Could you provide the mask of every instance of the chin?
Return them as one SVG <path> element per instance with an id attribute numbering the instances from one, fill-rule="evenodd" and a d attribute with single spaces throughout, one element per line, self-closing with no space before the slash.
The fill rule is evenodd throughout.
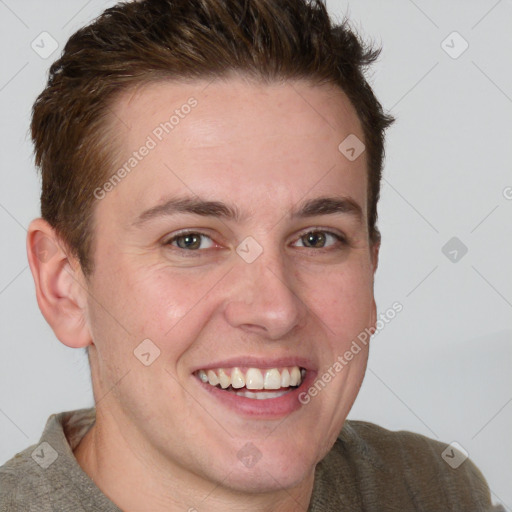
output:
<path id="1" fill-rule="evenodd" d="M 223 485 L 237 492 L 244 493 L 262 494 L 275 492 L 296 487 L 311 475 L 314 470 L 314 465 L 307 467 L 302 464 L 297 465 L 297 460 L 289 461 L 285 464 L 264 463 L 260 461 L 252 468 L 243 468 L 237 467 L 227 478 Z"/>
<path id="2" fill-rule="evenodd" d="M 245 443 L 234 452 L 234 456 L 226 456 L 225 461 L 216 473 L 216 480 L 222 480 L 222 485 L 230 488 L 234 491 L 244 493 L 269 493 L 296 487 L 313 474 L 316 464 L 322 455 L 315 452 L 313 442 L 308 446 L 298 443 L 288 443 L 284 440 L 275 439 L 272 443 L 267 439 L 267 443 L 258 441 Z M 224 480 L 218 475 L 226 475 Z"/>

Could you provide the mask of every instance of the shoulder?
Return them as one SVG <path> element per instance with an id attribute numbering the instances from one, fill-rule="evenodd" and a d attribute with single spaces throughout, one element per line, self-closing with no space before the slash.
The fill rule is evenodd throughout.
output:
<path id="1" fill-rule="evenodd" d="M 45 512 L 44 505 L 41 509 L 41 504 L 48 503 L 48 494 L 50 490 L 41 469 L 33 459 L 36 455 L 37 445 L 33 445 L 19 453 L 0 467 L 0 510 L 7 512 L 15 512 L 23 510 L 32 510 L 28 504 L 38 504 L 38 510 Z"/>
<path id="2" fill-rule="evenodd" d="M 90 483 L 87 476 L 82 472 L 73 456 L 72 449 L 94 420 L 94 409 L 83 409 L 51 415 L 48 419 L 40 441 L 17 454 L 0 468 L 0 511 L 5 512 L 31 511 L 44 512 L 62 509 L 62 505 L 81 504 L 81 494 L 90 495 Z M 73 510 L 80 510 L 79 506 Z"/>
<path id="3" fill-rule="evenodd" d="M 392 431 L 375 424 L 364 421 L 347 420 L 338 439 L 361 449 L 365 448 L 378 458 L 388 461 L 407 463 L 414 463 L 429 462 L 443 467 L 448 465 L 442 455 L 448 444 L 430 438 L 421 434 L 403 430 L 399 431 Z"/>
<path id="4" fill-rule="evenodd" d="M 353 485 L 358 487 L 358 492 L 370 494 L 374 499 L 391 500 L 395 503 L 413 510 L 453 510 L 498 511 L 502 508 L 493 508 L 488 485 L 481 472 L 462 450 L 458 450 L 453 446 L 410 431 L 391 431 L 370 422 L 347 420 L 337 440 L 326 461 L 328 467 L 350 467 L 349 472 L 357 475 L 357 481 Z"/>
<path id="5" fill-rule="evenodd" d="M 453 479 L 468 479 L 472 482 L 485 482 L 481 473 L 463 450 L 449 444 L 428 437 L 421 434 L 403 430 L 399 431 L 392 431 L 375 424 L 363 421 L 347 420 L 338 441 L 350 443 L 357 450 L 361 450 L 378 463 L 410 470 L 416 469 L 423 475 L 426 464 L 430 468 L 435 468 L 436 472 L 446 473 Z"/>

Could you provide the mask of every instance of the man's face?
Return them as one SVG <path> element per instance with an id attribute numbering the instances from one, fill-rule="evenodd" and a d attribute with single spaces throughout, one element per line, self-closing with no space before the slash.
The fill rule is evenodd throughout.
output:
<path id="1" fill-rule="evenodd" d="M 270 86 L 250 84 L 236 77 L 223 82 L 156 83 L 122 96 L 113 108 L 115 140 L 119 150 L 119 168 L 138 152 L 127 168 L 131 171 L 95 205 L 95 270 L 88 284 L 87 319 L 93 343 L 90 353 L 99 422 L 118 435 L 116 448 L 130 450 L 149 467 L 227 485 L 240 490 L 269 490 L 293 486 L 312 474 L 315 464 L 325 455 L 337 437 L 363 379 L 368 354 L 365 346 L 342 370 L 332 371 L 335 361 L 347 351 L 360 332 L 374 323 L 373 275 L 376 256 L 369 245 L 367 223 L 366 154 L 350 162 L 337 147 L 351 133 L 364 140 L 360 123 L 346 96 L 337 89 L 296 82 Z M 221 209 L 201 210 L 209 215 L 174 210 L 168 201 L 186 196 L 195 201 L 216 201 L 238 211 L 240 219 L 218 214 Z M 334 377 L 304 406 L 299 399 L 330 367 Z M 342 208 L 318 208 L 298 214 L 306 202 L 327 197 L 340 200 Z M 179 121 L 162 129 L 177 108 Z M 289 387 L 289 379 L 297 378 L 299 368 L 301 387 Z M 192 96 L 197 103 L 191 108 L 182 107 Z M 145 144 L 149 151 L 138 151 Z"/>

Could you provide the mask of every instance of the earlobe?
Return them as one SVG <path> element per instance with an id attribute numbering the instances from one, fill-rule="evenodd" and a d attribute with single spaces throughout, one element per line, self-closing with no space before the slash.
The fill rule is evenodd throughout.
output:
<path id="1" fill-rule="evenodd" d="M 43 219 L 39 218 L 33 220 L 29 226 L 27 237 L 27 253 L 30 266 L 35 285 L 38 305 L 43 315 L 60 341 L 67 346 L 74 348 L 82 348 L 92 344 L 86 316 L 87 312 L 86 306 L 87 286 L 79 265 L 53 228 Z"/>

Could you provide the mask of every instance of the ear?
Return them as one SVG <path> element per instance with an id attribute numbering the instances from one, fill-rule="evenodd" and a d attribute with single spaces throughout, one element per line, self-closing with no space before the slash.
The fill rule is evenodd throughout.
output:
<path id="1" fill-rule="evenodd" d="M 372 280 L 372 289 L 375 276 L 376 271 L 378 267 L 379 254 L 380 246 L 380 233 L 378 240 L 370 244 L 370 254 L 371 258 L 373 279 Z M 377 310 L 376 301 L 373 295 L 372 301 L 371 322 L 372 327 L 376 328 L 377 316 Z"/>
<path id="2" fill-rule="evenodd" d="M 83 348 L 93 343 L 88 327 L 87 316 L 87 283 L 77 259 L 73 257 L 54 229 L 43 218 L 33 219 L 29 226 L 27 237 L 27 252 L 30 267 L 35 284 L 37 301 L 41 312 L 59 340 L 65 345 L 74 348 Z"/>
<path id="3" fill-rule="evenodd" d="M 378 267 L 379 255 L 380 247 L 381 243 L 379 238 L 379 240 L 373 243 L 370 248 L 373 268 L 373 273 L 375 276 L 375 273 Z"/>

